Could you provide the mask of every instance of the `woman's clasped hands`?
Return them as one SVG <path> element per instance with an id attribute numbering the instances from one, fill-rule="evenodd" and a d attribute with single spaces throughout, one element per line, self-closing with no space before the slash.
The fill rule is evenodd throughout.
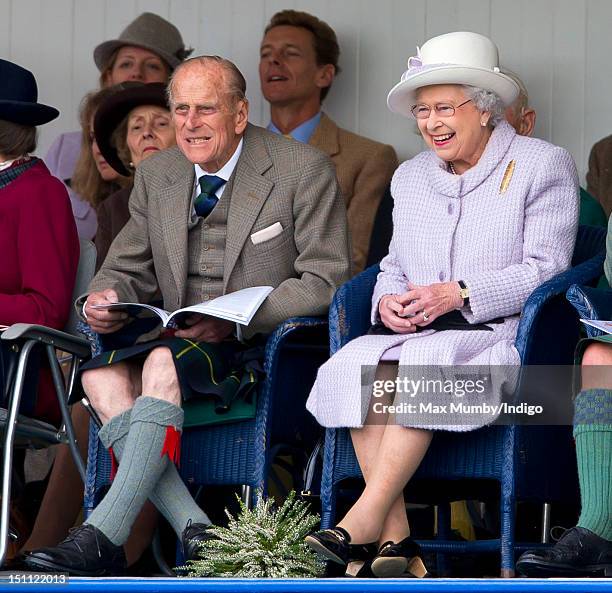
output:
<path id="1" fill-rule="evenodd" d="M 460 287 L 458 283 L 454 282 L 435 283 L 428 285 L 419 285 L 408 283 L 408 291 L 402 294 L 392 295 L 386 295 L 379 301 L 379 312 L 382 323 L 396 333 L 414 333 L 418 327 L 426 327 L 442 315 L 463 306 L 463 300 L 460 295 Z"/>

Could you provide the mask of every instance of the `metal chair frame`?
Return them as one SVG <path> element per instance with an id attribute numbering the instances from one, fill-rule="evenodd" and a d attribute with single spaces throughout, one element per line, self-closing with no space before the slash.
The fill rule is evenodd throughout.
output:
<path id="1" fill-rule="evenodd" d="M 0 338 L 19 354 L 7 373 L 7 384 L 2 388 L 8 397 L 7 408 L 0 409 L 0 424 L 4 430 L 3 446 L 2 495 L 0 506 L 0 566 L 4 564 L 8 546 L 10 497 L 13 466 L 13 450 L 15 446 L 41 448 L 63 443 L 68 445 L 80 475 L 84 482 L 86 472 L 85 465 L 79 453 L 76 439 L 70 416 L 69 402 L 74 386 L 78 365 L 90 356 L 89 342 L 77 334 L 76 312 L 73 310 L 64 332 L 43 326 L 20 323 L 11 326 L 0 334 Z M 19 414 L 19 410 L 24 386 L 27 380 L 28 366 L 34 347 L 42 347 L 45 351 L 63 423 L 59 428 L 48 423 Z M 94 274 L 96 255 L 93 243 L 81 239 L 79 264 L 73 294 L 74 299 L 83 292 Z M 69 353 L 71 358 L 67 381 L 63 377 L 57 355 L 58 350 Z"/>

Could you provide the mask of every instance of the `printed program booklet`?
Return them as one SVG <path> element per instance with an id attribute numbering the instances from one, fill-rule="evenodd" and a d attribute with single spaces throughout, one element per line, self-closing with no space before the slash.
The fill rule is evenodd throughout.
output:
<path id="1" fill-rule="evenodd" d="M 608 334 L 612 334 L 612 320 L 592 320 L 580 319 L 580 321 L 586 324 L 596 328 Z"/>
<path id="2" fill-rule="evenodd" d="M 221 296 L 217 298 L 177 310 L 171 313 L 162 309 L 146 304 L 120 302 L 106 304 L 92 305 L 92 308 L 109 310 L 116 309 L 125 311 L 131 316 L 136 316 L 146 310 L 153 312 L 161 319 L 164 327 L 168 327 L 171 322 L 181 323 L 180 317 L 185 317 L 194 313 L 208 315 L 244 325 L 248 325 L 261 305 L 273 289 L 270 285 L 247 288 Z"/>

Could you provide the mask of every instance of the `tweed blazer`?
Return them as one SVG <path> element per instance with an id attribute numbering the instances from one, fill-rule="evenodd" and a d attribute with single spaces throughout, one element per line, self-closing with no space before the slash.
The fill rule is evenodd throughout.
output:
<path id="1" fill-rule="evenodd" d="M 612 212 L 612 135 L 604 138 L 593 145 L 589 158 L 589 167 L 586 178 L 587 182 L 587 191 L 596 198 L 602 205 L 608 217 Z"/>
<path id="2" fill-rule="evenodd" d="M 383 295 L 405 293 L 409 281 L 419 285 L 464 280 L 470 291 L 470 305 L 461 311 L 469 323 L 483 323 L 503 316 L 504 322 L 490 326 L 494 331 L 427 330 L 405 335 L 366 335 L 350 342 L 321 367 L 307 403 L 308 408 L 324 427 L 361 426 L 370 401 L 371 387 L 362 386 L 362 371 L 367 364 L 374 368 L 387 350 L 399 345 L 400 379 L 409 375 L 409 365 L 424 365 L 437 368 L 442 365 L 517 365 L 521 362 L 514 344 L 520 312 L 527 298 L 537 286 L 569 267 L 575 242 L 579 208 L 577 175 L 575 165 L 569 153 L 542 140 L 518 136 L 510 125 L 503 121 L 494 130 L 478 163 L 462 175 L 453 175 L 432 150 L 424 152 L 399 166 L 392 181 L 394 231 L 388 255 L 383 259 L 372 299 L 372 322 L 378 321 L 378 304 Z M 469 430 L 487 422 L 455 417 L 440 423 L 417 424 L 422 427 L 449 430 Z M 492 404 L 499 400 L 504 385 L 491 383 Z M 415 418 L 407 417 L 401 423 L 411 425 Z M 514 169 L 510 178 L 507 173 L 512 160 Z"/>
<path id="3" fill-rule="evenodd" d="M 353 274 L 363 270 L 366 263 L 374 221 L 382 197 L 398 164 L 397 156 L 393 147 L 350 132 L 339 127 L 323 112 L 320 122 L 310 139 L 309 143 L 329 155 L 335 166 L 338 179 L 347 209 L 348 222 L 351 240 L 353 263 Z"/>
<path id="4" fill-rule="evenodd" d="M 245 132 L 242 152 L 228 185 L 231 189 L 224 264 L 223 293 L 259 285 L 270 285 L 275 287 L 244 332 L 245 337 L 272 331 L 281 321 L 293 316 L 325 314 L 336 288 L 350 277 L 350 254 L 345 210 L 332 163 L 325 155 L 310 147 L 249 124 Z M 185 302 L 188 256 L 188 222 L 191 213 L 195 168 L 176 147 L 147 158 L 138 168 L 129 202 L 130 218 L 111 246 L 105 261 L 89 288 L 90 292 L 111 288 L 116 290 L 121 300 L 148 302 L 160 289 L 166 310 L 174 310 L 194 303 Z M 279 222 L 284 230 L 272 239 L 255 245 L 249 236 Z"/>

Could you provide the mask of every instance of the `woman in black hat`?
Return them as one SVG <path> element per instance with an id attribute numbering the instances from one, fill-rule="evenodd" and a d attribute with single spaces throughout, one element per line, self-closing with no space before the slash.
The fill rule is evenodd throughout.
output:
<path id="1" fill-rule="evenodd" d="M 36 149 L 36 127 L 55 119 L 60 113 L 55 109 L 37 102 L 38 90 L 33 74 L 14 63 L 0 59 L 0 251 L 2 258 L 0 269 L 0 327 L 20 322 L 63 328 L 68 319 L 79 256 L 78 237 L 67 193 L 63 185 L 51 175 L 42 160 L 29 155 Z M 53 421 L 60 418 L 50 384 L 42 383 L 38 399 L 34 402 L 35 386 L 30 389 L 30 397 L 25 399 L 23 405 L 29 407 L 29 412 Z M 0 347 L 0 386 L 4 383 L 4 369 L 10 355 L 7 349 Z"/>
<path id="2" fill-rule="evenodd" d="M 94 133 L 97 146 L 108 164 L 119 174 L 125 178 L 129 178 L 129 185 L 119 190 L 101 203 L 97 210 L 98 226 L 95 242 L 98 253 L 97 268 L 101 266 L 112 242 L 129 218 L 128 201 L 131 190 L 133 171 L 141 161 L 158 152 L 176 144 L 174 126 L 168 106 L 164 84 L 158 83 L 145 84 L 134 82 L 127 82 L 117 86 L 121 89 L 103 101 L 96 114 L 94 121 Z"/>

